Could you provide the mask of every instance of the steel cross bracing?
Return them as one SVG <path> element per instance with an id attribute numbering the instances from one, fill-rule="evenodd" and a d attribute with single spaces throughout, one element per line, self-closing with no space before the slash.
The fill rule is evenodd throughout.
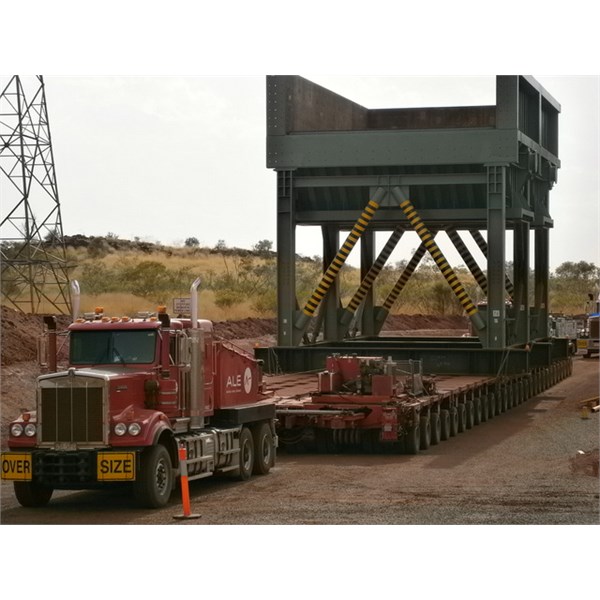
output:
<path id="1" fill-rule="evenodd" d="M 0 225 L 1 277 L 2 303 L 23 312 L 32 313 L 55 312 L 70 313 L 69 279 L 59 200 L 43 77 L 37 76 L 33 82 L 13 75 L 2 88 L 0 99 L 0 193 L 2 208 L 2 219 Z"/>

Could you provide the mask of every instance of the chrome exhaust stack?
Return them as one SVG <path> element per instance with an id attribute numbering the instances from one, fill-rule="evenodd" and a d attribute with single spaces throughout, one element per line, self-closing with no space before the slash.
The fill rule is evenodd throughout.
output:
<path id="1" fill-rule="evenodd" d="M 191 295 L 191 320 L 190 341 L 191 345 L 190 398 L 190 415 L 191 419 L 190 424 L 192 429 L 200 429 L 204 427 L 204 337 L 202 329 L 198 327 L 198 289 L 202 280 L 198 277 L 192 284 L 190 289 Z"/>

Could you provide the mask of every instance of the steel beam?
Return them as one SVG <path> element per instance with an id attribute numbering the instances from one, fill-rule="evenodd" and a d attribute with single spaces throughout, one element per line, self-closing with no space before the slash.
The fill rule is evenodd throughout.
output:
<path id="1" fill-rule="evenodd" d="M 388 295 L 382 306 L 377 312 L 376 317 L 376 334 L 379 334 L 399 295 L 414 272 L 427 250 L 425 244 L 421 243 L 404 269 L 401 275 L 393 288 Z M 435 237 L 435 231 L 431 235 Z"/>
<path id="2" fill-rule="evenodd" d="M 295 328 L 303 333 L 306 329 L 311 318 L 325 296 L 330 287 L 336 279 L 338 274 L 357 241 L 358 241 L 368 225 L 379 206 L 386 192 L 383 188 L 378 188 L 373 197 L 369 202 L 356 222 L 346 240 L 330 264 L 317 287 L 310 298 L 305 305 L 295 323 Z"/>
<path id="3" fill-rule="evenodd" d="M 413 205 L 409 200 L 403 200 L 398 188 L 394 186 L 392 193 L 396 199 L 400 201 L 400 206 L 405 213 L 407 218 L 425 245 L 428 251 L 459 301 L 467 313 L 475 329 L 478 331 L 485 329 L 485 324 L 455 273 L 446 260 L 443 254 L 433 239 L 432 235 L 423 223 Z"/>
<path id="4" fill-rule="evenodd" d="M 487 295 L 487 280 L 485 275 L 479 267 L 476 261 L 456 230 L 452 229 L 448 229 L 446 233 L 449 237 L 462 258 L 485 295 Z"/>
<path id="5" fill-rule="evenodd" d="M 341 319 L 341 323 L 348 324 L 363 300 L 372 292 L 372 288 L 378 275 L 382 269 L 404 233 L 403 229 L 397 227 L 392 233 L 376 260 L 362 278 L 360 286 L 345 309 Z"/>

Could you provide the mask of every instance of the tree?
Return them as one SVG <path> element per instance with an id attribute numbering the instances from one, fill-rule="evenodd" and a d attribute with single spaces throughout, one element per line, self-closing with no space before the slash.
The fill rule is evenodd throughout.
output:
<path id="1" fill-rule="evenodd" d="M 184 243 L 185 247 L 197 247 L 199 246 L 199 242 L 198 238 L 194 237 L 188 237 L 185 241 Z"/>
<path id="2" fill-rule="evenodd" d="M 254 245 L 253 248 L 254 252 L 261 256 L 269 256 L 272 251 L 273 242 L 265 239 L 266 240 L 261 240 Z"/>
<path id="3" fill-rule="evenodd" d="M 586 261 L 580 261 L 576 263 L 569 261 L 567 261 L 558 266 L 555 271 L 556 278 L 567 279 L 589 282 L 596 282 L 600 276 L 600 270 L 594 263 L 590 263 Z"/>

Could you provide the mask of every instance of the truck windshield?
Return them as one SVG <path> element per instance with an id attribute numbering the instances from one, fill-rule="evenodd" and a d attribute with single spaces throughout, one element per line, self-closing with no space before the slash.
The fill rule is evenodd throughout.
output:
<path id="1" fill-rule="evenodd" d="M 156 343 L 156 330 L 121 330 L 117 331 L 104 330 L 100 331 L 75 331 L 71 333 L 70 348 L 70 364 L 139 364 L 150 363 L 154 362 Z"/>

